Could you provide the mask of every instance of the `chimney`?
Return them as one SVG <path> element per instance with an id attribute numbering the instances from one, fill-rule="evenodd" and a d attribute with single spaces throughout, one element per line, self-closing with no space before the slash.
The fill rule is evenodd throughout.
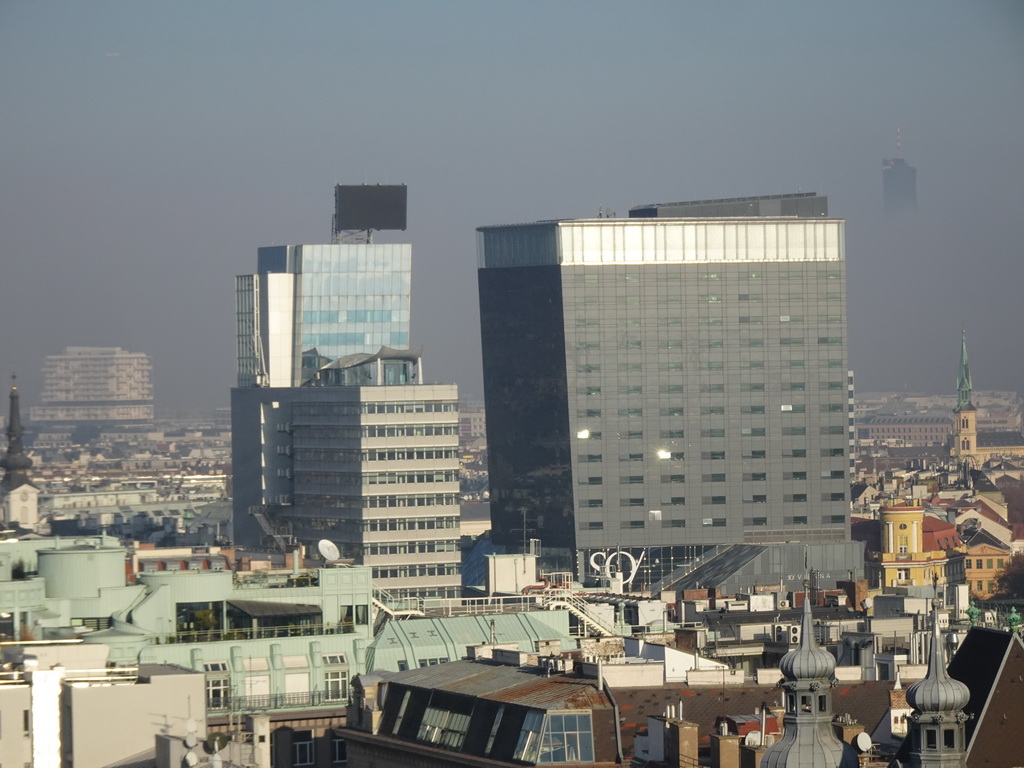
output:
<path id="1" fill-rule="evenodd" d="M 711 733 L 711 768 L 740 768 L 740 747 L 741 737 L 736 735 L 717 733 Z"/>

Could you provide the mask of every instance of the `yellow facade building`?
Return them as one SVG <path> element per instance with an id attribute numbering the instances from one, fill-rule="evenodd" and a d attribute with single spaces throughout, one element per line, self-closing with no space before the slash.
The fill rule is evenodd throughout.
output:
<path id="1" fill-rule="evenodd" d="M 965 547 L 958 534 L 955 525 L 925 514 L 923 507 L 900 505 L 881 509 L 879 513 L 880 541 L 877 550 L 868 553 L 867 569 L 873 582 L 883 587 L 920 586 L 932 585 L 936 578 L 939 584 L 956 584 L 965 582 Z"/>

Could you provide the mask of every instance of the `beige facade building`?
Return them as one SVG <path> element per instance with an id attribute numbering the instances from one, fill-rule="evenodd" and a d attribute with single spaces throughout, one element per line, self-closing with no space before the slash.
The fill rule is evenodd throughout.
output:
<path id="1" fill-rule="evenodd" d="M 324 539 L 337 547 L 337 558 L 371 567 L 373 582 L 396 598 L 457 598 L 461 593 L 458 394 L 456 385 L 424 383 L 418 351 L 383 350 L 375 355 L 351 355 L 323 368 L 308 387 L 241 387 L 232 389 L 234 497 L 234 540 L 245 543 L 270 543 L 284 549 L 301 542 L 313 553 Z"/>
<path id="2" fill-rule="evenodd" d="M 31 421 L 36 422 L 79 423 L 138 423 L 152 420 L 154 415 L 151 359 L 143 353 L 132 353 L 117 347 L 67 347 L 62 354 L 47 356 L 43 368 L 44 385 L 41 397 L 42 405 L 31 408 Z"/>
<path id="3" fill-rule="evenodd" d="M 4 668 L 0 675 L 0 765 L 30 765 L 34 768 L 101 768 L 154 748 L 156 735 L 169 730 L 205 734 L 204 674 L 169 665 L 148 665 L 128 668 L 107 666 L 107 647 L 99 644 L 85 645 L 76 640 L 60 642 L 31 642 L 3 648 Z"/>

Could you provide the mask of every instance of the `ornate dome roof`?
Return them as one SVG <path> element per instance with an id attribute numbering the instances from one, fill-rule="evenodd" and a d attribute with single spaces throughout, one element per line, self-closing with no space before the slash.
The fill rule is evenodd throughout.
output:
<path id="1" fill-rule="evenodd" d="M 830 679 L 834 673 L 836 662 L 832 654 L 818 646 L 814 633 L 809 595 L 805 591 L 800 644 L 798 648 L 786 654 L 780 662 L 780 670 L 786 679 L 792 680 Z"/>
<path id="2" fill-rule="evenodd" d="M 910 686 L 906 693 L 907 702 L 915 709 L 921 712 L 956 712 L 966 706 L 970 698 L 970 690 L 965 684 L 951 677 L 947 673 L 942 648 L 937 617 L 937 605 L 933 604 L 932 619 L 932 635 L 928 674 L 924 679 Z"/>
<path id="3" fill-rule="evenodd" d="M 831 725 L 826 723 L 826 730 L 816 728 L 804 730 L 799 736 L 793 732 L 797 729 L 788 729 L 781 739 L 766 750 L 761 759 L 761 768 L 857 768 L 858 760 L 855 752 L 850 746 L 838 740 L 833 734 L 830 739 Z"/>
<path id="4" fill-rule="evenodd" d="M 812 643 L 813 647 L 805 647 L 802 640 L 799 648 L 786 654 L 780 662 L 780 670 L 786 678 L 792 680 L 830 678 L 834 672 L 835 666 L 835 659 L 832 654 Z"/>

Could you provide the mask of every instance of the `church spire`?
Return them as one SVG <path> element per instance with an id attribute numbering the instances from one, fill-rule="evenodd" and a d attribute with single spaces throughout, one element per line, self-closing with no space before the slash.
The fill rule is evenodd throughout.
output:
<path id="1" fill-rule="evenodd" d="M 912 707 L 910 736 L 911 748 L 908 766 L 915 768 L 963 768 L 966 754 L 965 723 L 969 718 L 962 710 L 970 700 L 970 690 L 965 684 L 949 676 L 946 669 L 938 621 L 938 598 L 934 598 L 931 617 L 932 626 L 928 675 L 907 689 L 907 702 Z"/>
<path id="2" fill-rule="evenodd" d="M 803 613 L 799 647 L 785 655 L 779 665 L 784 677 L 780 684 L 785 693 L 786 707 L 783 736 L 763 754 L 760 765 L 764 768 L 855 768 L 859 762 L 852 748 L 837 739 L 832 726 L 831 689 L 836 683 L 834 675 L 836 661 L 830 652 L 819 647 L 814 634 L 809 591 L 805 584 Z"/>
<path id="3" fill-rule="evenodd" d="M 19 396 L 17 388 L 13 383 L 17 378 L 12 375 L 12 384 L 10 392 L 10 409 L 8 426 L 6 431 L 8 439 L 7 451 L 5 457 L 0 460 L 0 468 L 5 470 L 4 478 L 0 483 L 0 490 L 9 492 L 23 485 L 30 484 L 27 471 L 33 464 L 32 460 L 24 453 L 23 442 L 24 429 L 21 422 Z"/>
<path id="4" fill-rule="evenodd" d="M 956 411 L 958 412 L 968 407 L 972 407 L 973 386 L 968 361 L 966 342 L 966 330 L 962 331 L 962 344 L 959 365 L 957 382 L 958 398 Z"/>

